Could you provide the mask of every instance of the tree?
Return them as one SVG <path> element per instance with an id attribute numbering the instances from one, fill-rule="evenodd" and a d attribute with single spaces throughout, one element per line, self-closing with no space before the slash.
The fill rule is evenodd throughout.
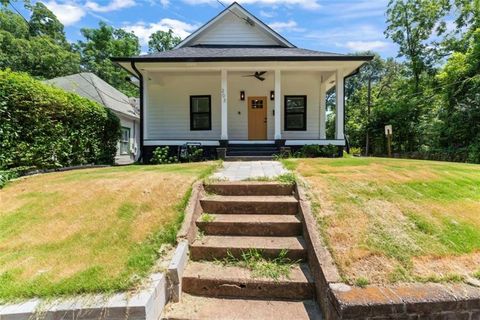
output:
<path id="1" fill-rule="evenodd" d="M 398 56 L 406 58 L 414 79 L 415 88 L 415 92 L 419 92 L 421 74 L 433 66 L 435 62 L 435 55 L 434 48 L 430 47 L 428 41 L 434 32 L 441 34 L 445 32 L 445 22 L 440 20 L 446 15 L 450 9 L 450 5 L 449 0 L 389 0 L 387 11 L 387 28 L 385 32 L 386 37 L 390 38 L 399 45 L 399 52 Z"/>
<path id="2" fill-rule="evenodd" d="M 13 71 L 20 71 L 27 72 L 33 76 L 42 79 L 48 79 L 78 72 L 80 65 L 80 59 L 79 55 L 62 45 L 57 44 L 54 40 L 47 35 L 33 36 L 29 33 L 29 24 L 17 14 L 3 8 L 0 12 L 0 68 L 4 69 L 9 68 Z"/>
<path id="3" fill-rule="evenodd" d="M 46 36 L 53 40 L 56 44 L 64 46 L 69 48 L 69 45 L 66 39 L 63 25 L 51 11 L 41 2 L 37 2 L 32 6 L 26 6 L 31 9 L 32 13 L 29 23 L 31 36 Z"/>
<path id="4" fill-rule="evenodd" d="M 447 150 L 452 149 L 465 152 L 467 159 L 472 162 L 480 163 L 480 78 L 480 28 L 466 36 L 471 40 L 468 43 L 468 48 L 466 52 L 454 52 L 445 65 L 437 77 L 444 88 L 443 91 L 444 106 L 440 111 L 439 117 L 440 121 L 439 129 L 440 133 L 439 142 L 441 147 Z"/>
<path id="5" fill-rule="evenodd" d="M 150 39 L 148 43 L 150 53 L 161 52 L 173 49 L 175 46 L 181 42 L 181 38 L 175 35 L 170 28 L 168 32 L 162 31 L 158 31 L 150 35 Z"/>
<path id="6" fill-rule="evenodd" d="M 94 73 L 113 86 L 130 96 L 138 96 L 138 88 L 124 79 L 130 75 L 127 72 L 112 63 L 110 57 L 129 56 L 140 55 L 140 47 L 138 38 L 134 34 L 121 29 L 116 29 L 100 21 L 98 29 L 90 28 L 81 29 L 81 33 L 85 37 L 85 41 L 79 41 L 75 46 L 76 51 L 80 54 L 83 69 Z"/>

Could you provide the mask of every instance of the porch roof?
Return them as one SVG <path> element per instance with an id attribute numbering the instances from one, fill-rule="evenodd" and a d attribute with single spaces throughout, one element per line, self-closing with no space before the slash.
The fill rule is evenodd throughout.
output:
<path id="1" fill-rule="evenodd" d="M 374 58 L 370 55 L 349 55 L 298 48 L 263 46 L 194 46 L 192 47 L 184 47 L 167 51 L 152 54 L 129 57 L 120 57 L 112 58 L 112 61 L 120 63 L 133 61 L 136 62 L 216 62 L 239 61 L 369 61 Z"/>

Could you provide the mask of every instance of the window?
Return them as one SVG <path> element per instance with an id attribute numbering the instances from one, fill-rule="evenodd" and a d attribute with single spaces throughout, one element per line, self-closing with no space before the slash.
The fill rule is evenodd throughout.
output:
<path id="1" fill-rule="evenodd" d="M 263 109 L 264 105 L 263 107 L 263 102 L 265 102 L 261 99 L 255 99 L 251 101 L 251 108 L 254 109 Z"/>
<path id="2" fill-rule="evenodd" d="M 120 149 L 120 154 L 122 155 L 126 155 L 130 153 L 130 128 L 124 127 L 122 127 L 121 130 Z"/>
<path id="3" fill-rule="evenodd" d="M 284 104 L 285 111 L 284 115 L 285 115 L 284 123 L 285 131 L 306 131 L 306 120 L 307 96 L 285 96 L 285 106 Z"/>
<path id="4" fill-rule="evenodd" d="M 211 130 L 211 95 L 206 95 L 204 96 L 190 96 L 190 130 Z"/>

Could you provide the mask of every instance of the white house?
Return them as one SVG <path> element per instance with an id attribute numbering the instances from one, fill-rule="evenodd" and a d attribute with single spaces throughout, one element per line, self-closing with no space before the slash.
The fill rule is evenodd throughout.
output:
<path id="1" fill-rule="evenodd" d="M 344 117 L 344 82 L 346 77 L 355 73 L 362 64 L 372 59 L 372 56 L 345 55 L 298 48 L 238 4 L 234 3 L 185 39 L 173 50 L 152 54 L 133 57 L 120 57 L 111 59 L 140 79 L 141 149 L 147 162 L 153 149 L 158 146 L 178 146 L 187 143 L 197 143 L 207 148 L 227 147 L 227 155 L 241 147 L 252 154 L 259 150 L 276 150 L 283 146 L 295 147 L 310 144 L 345 146 Z M 333 87 L 336 91 L 336 106 L 335 137 L 326 138 L 326 92 Z"/>
<path id="2" fill-rule="evenodd" d="M 47 83 L 95 101 L 114 112 L 120 120 L 121 126 L 121 138 L 118 143 L 117 152 L 115 159 L 115 164 L 129 164 L 139 159 L 140 151 L 138 147 L 140 143 L 140 121 L 138 106 L 138 99 L 134 98 L 130 98 L 107 83 L 93 73 L 79 73 L 63 77 L 60 77 L 45 81 Z"/>

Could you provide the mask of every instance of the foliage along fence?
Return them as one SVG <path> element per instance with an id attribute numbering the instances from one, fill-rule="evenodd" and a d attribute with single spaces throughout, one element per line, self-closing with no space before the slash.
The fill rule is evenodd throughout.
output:
<path id="1" fill-rule="evenodd" d="M 117 143 L 120 136 L 120 123 L 118 118 L 114 113 L 93 101 L 42 83 L 34 79 L 26 74 L 0 70 L 0 169 L 9 169 L 19 167 L 33 167 L 41 169 L 90 164 L 112 164 L 116 153 Z"/>

